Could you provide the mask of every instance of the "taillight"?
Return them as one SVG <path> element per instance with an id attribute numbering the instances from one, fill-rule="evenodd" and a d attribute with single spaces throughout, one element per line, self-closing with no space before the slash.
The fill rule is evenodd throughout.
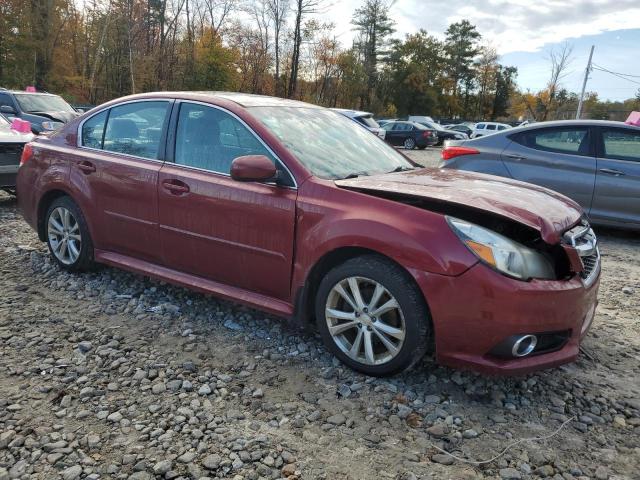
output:
<path id="1" fill-rule="evenodd" d="M 32 157 L 33 153 L 33 149 L 31 145 L 32 144 L 26 144 L 23 149 L 20 161 L 21 166 L 25 164 Z"/>
<path id="2" fill-rule="evenodd" d="M 422 135 L 425 139 L 426 138 L 431 136 L 431 131 L 424 131 Z"/>
<path id="3" fill-rule="evenodd" d="M 444 161 L 446 161 L 460 156 L 478 154 L 481 152 L 474 148 L 469 147 L 457 146 L 448 146 L 442 150 L 441 156 Z"/>

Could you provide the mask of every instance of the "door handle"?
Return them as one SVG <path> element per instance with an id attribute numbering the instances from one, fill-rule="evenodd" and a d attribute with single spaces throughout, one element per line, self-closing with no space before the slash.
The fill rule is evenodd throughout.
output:
<path id="1" fill-rule="evenodd" d="M 526 160 L 526 157 L 520 155 L 514 154 L 505 154 L 506 157 L 517 161 Z"/>
<path id="2" fill-rule="evenodd" d="M 175 195 L 179 195 L 189 193 L 190 189 L 188 185 L 178 180 L 166 180 L 162 182 L 163 187 L 170 192 Z"/>
<path id="3" fill-rule="evenodd" d="M 96 171 L 96 167 L 90 162 L 86 161 L 82 161 L 78 163 L 78 169 L 82 171 L 83 173 L 88 174 L 92 173 Z"/>
<path id="4" fill-rule="evenodd" d="M 600 171 L 600 172 L 611 175 L 616 176 L 624 176 L 625 174 L 624 172 L 614 169 L 603 168 L 598 170 Z"/>

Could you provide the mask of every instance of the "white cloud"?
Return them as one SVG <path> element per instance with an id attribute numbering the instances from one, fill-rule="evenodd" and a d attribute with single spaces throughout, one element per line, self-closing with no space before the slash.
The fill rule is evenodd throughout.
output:
<path id="1" fill-rule="evenodd" d="M 445 2 L 433 0 L 397 0 L 391 10 L 391 16 L 396 22 L 397 36 L 401 37 L 422 28 L 442 39 L 448 24 L 465 19 L 476 25 L 486 42 L 490 43 L 502 54 L 517 51 L 538 51 L 546 44 L 554 43 L 613 30 L 640 28 L 640 0 L 576 0 L 572 2 L 565 0 L 485 0 L 481 2 L 465 0 L 449 0 Z M 326 20 L 334 22 L 341 41 L 347 46 L 353 37 L 350 21 L 354 10 L 361 4 L 361 0 L 337 0 L 322 17 Z"/>

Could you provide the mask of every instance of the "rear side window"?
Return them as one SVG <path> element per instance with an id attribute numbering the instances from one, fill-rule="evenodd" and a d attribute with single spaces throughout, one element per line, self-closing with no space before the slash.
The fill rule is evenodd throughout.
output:
<path id="1" fill-rule="evenodd" d="M 164 123 L 167 115 L 169 103 L 164 101 L 150 101 L 148 102 L 139 102 L 113 107 L 110 111 L 104 136 L 103 149 L 107 151 L 125 154 L 157 160 Z"/>
<path id="2" fill-rule="evenodd" d="M 602 130 L 604 149 L 604 157 L 611 159 L 624 160 L 640 162 L 640 132 L 629 131 L 620 129 L 608 129 Z"/>
<path id="3" fill-rule="evenodd" d="M 589 132 L 588 128 L 582 127 L 568 127 L 564 128 L 544 129 L 532 130 L 522 133 L 514 139 L 515 141 L 527 147 L 539 150 L 560 153 L 589 156 L 590 154 L 590 145 Z"/>
<path id="4" fill-rule="evenodd" d="M 82 146 L 97 149 L 102 149 L 102 145 L 105 125 L 108 113 L 108 110 L 101 112 L 85 121 L 82 127 L 82 131 L 81 135 L 82 141 Z"/>
<path id="5" fill-rule="evenodd" d="M 497 129 L 501 131 L 501 130 L 505 130 L 507 127 L 503 125 L 498 125 Z"/>

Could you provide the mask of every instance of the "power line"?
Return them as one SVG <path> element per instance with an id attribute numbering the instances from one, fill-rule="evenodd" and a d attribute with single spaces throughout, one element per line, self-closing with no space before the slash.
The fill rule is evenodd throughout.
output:
<path id="1" fill-rule="evenodd" d="M 640 82 L 636 81 L 631 79 L 612 72 L 602 69 L 594 67 L 592 67 L 596 70 L 605 72 L 613 75 L 621 79 L 623 79 L 635 84 L 640 85 Z"/>
<path id="2" fill-rule="evenodd" d="M 601 70 L 617 75 L 621 75 L 626 77 L 639 78 L 640 78 L 640 75 L 626 74 L 618 72 L 614 72 L 607 69 L 597 64 L 593 63 L 594 67 L 596 67 Z"/>

